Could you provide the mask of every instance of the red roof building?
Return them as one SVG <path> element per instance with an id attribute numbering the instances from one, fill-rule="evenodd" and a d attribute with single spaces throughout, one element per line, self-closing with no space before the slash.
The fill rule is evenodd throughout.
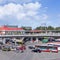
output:
<path id="1" fill-rule="evenodd" d="M 11 29 L 11 31 L 18 30 L 23 30 L 23 28 L 18 28 L 14 27 L 2 26 L 1 25 L 0 30 L 10 31 Z"/>
<path id="2" fill-rule="evenodd" d="M 23 30 L 24 32 L 23 28 L 13 27 L 5 26 L 1 26 L 0 29 L 0 34 L 13 34 L 11 33 L 15 34 L 13 33 L 17 34 L 22 32 Z"/>

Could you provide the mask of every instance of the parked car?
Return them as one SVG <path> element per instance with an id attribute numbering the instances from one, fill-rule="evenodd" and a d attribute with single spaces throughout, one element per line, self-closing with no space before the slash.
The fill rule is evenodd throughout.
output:
<path id="1" fill-rule="evenodd" d="M 29 49 L 34 49 L 36 48 L 32 46 L 28 46 Z"/>
<path id="2" fill-rule="evenodd" d="M 8 46 L 2 46 L 2 51 L 11 51 L 10 47 Z"/>
<path id="3" fill-rule="evenodd" d="M 32 52 L 37 52 L 41 53 L 41 50 L 39 49 L 33 49 Z"/>

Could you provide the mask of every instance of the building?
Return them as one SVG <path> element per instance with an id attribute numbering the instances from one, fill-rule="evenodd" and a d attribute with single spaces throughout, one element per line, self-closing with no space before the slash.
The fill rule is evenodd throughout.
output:
<path id="1" fill-rule="evenodd" d="M 24 34 L 24 29 L 22 28 L 17 27 L 19 26 L 13 26 L 3 25 L 5 26 L 0 26 L 0 35 L 18 35 L 16 34 L 20 35 L 18 34 Z"/>
<path id="2" fill-rule="evenodd" d="M 45 33 L 51 34 L 56 33 L 60 34 L 60 31 L 56 30 L 30 30 L 28 29 L 32 29 L 28 27 L 27 30 L 24 30 L 24 28 L 20 28 L 17 26 L 5 25 L 4 26 L 0 26 L 0 35 L 14 35 L 27 34 L 38 34 L 42 33 L 47 34 Z"/>
<path id="3" fill-rule="evenodd" d="M 29 30 L 24 32 L 27 34 L 34 34 L 45 33 L 43 34 L 50 33 L 48 34 L 58 33 L 59 35 L 60 31 L 60 30 Z"/>

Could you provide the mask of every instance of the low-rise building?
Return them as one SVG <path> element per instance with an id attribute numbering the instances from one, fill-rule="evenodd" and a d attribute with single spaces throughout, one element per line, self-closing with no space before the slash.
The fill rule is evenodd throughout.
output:
<path id="1" fill-rule="evenodd" d="M 18 35 L 16 34 L 20 35 L 18 34 L 24 34 L 24 29 L 22 28 L 17 27 L 19 26 L 13 26 L 3 25 L 5 26 L 0 26 L 0 35 Z"/>

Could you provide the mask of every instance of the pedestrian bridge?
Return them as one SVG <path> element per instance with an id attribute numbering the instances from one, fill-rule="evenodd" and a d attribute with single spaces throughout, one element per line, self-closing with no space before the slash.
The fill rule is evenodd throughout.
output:
<path id="1" fill-rule="evenodd" d="M 41 33 L 39 34 L 27 34 L 15 35 L 0 35 L 0 38 L 11 37 L 60 37 L 60 33 L 50 33 L 52 34 L 48 33 Z"/>

